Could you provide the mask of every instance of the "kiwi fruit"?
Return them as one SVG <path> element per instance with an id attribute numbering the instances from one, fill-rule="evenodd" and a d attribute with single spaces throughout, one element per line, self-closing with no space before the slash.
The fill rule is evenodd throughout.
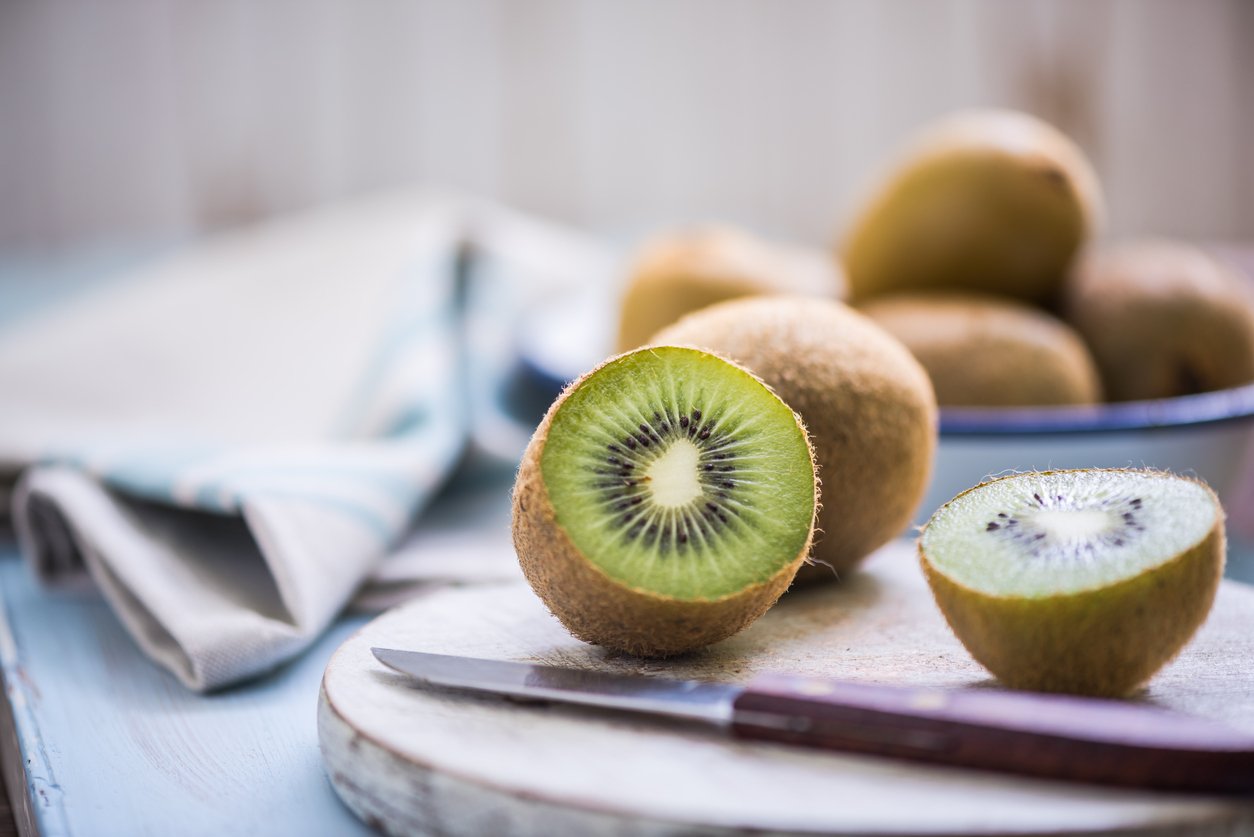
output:
<path id="1" fill-rule="evenodd" d="M 713 351 L 744 365 L 760 377 L 800 415 L 810 430 L 822 485 L 822 501 L 812 562 L 797 574 L 798 583 L 839 577 L 851 571 L 866 555 L 905 530 L 928 482 L 937 441 L 937 404 L 926 372 L 901 343 L 860 313 L 837 301 L 786 296 L 769 296 L 727 301 L 690 314 L 653 337 L 655 343 L 688 345 Z"/>
<path id="2" fill-rule="evenodd" d="M 513 492 L 513 540 L 525 577 L 553 614 L 578 638 L 617 651 L 649 657 L 681 654 L 730 636 L 763 614 L 787 588 L 811 547 L 818 488 L 807 432 L 794 412 L 754 375 L 718 356 L 684 347 L 655 347 L 614 357 L 572 383 L 550 407 L 526 449 Z"/>
<path id="3" fill-rule="evenodd" d="M 962 292 L 916 292 L 872 299 L 859 309 L 900 341 L 910 350 L 930 375 L 939 405 L 993 407 L 1091 404 L 1101 400 L 1101 386 L 1096 366 L 1083 340 L 1065 323 L 1042 311 L 1008 299 Z"/>
<path id="4" fill-rule="evenodd" d="M 963 289 L 1009 296 L 1040 304 L 1053 300 L 1076 253 L 1098 224 L 1102 201 L 1097 178 L 1080 149 L 1052 126 L 1024 113 L 992 110 L 960 112 L 925 127 L 865 200 L 843 240 L 841 252 L 853 301 L 900 290 Z"/>
<path id="5" fill-rule="evenodd" d="M 1117 401 L 1173 397 L 1243 385 L 1254 381 L 1254 308 L 1247 285 L 1235 272 L 1197 248 L 1173 241 L 1148 239 L 1123 242 L 1086 255 L 1068 282 L 1064 314 L 1088 343 L 1101 372 L 1108 398 Z"/>
<path id="6" fill-rule="evenodd" d="M 828 256 L 798 247 L 768 243 L 749 234 L 727 226 L 706 226 L 676 230 L 653 238 L 640 249 L 622 298 L 617 343 L 619 352 L 642 346 L 652 334 L 685 314 L 723 300 L 756 294 L 791 293 L 838 297 L 844 294 L 844 279 L 839 267 Z"/>
<path id="7" fill-rule="evenodd" d="M 971 655 L 1008 686 L 1028 690 L 1122 697 L 1145 682 L 1184 646 L 1208 614 L 1224 569 L 1225 541 L 1222 507 L 1214 493 L 1201 482 L 1155 471 L 1093 469 L 1020 474 L 990 481 L 960 494 L 934 513 L 917 544 L 922 566 L 940 610 Z"/>

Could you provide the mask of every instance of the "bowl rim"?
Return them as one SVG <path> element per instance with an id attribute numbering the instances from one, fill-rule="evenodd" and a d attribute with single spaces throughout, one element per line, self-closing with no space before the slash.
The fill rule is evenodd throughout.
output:
<path id="1" fill-rule="evenodd" d="M 1156 431 L 1195 426 L 1248 421 L 1254 418 L 1254 382 L 1243 386 L 1185 396 L 1148 400 L 1071 406 L 991 408 L 981 407 L 940 407 L 939 428 L 942 436 L 998 436 Z"/>

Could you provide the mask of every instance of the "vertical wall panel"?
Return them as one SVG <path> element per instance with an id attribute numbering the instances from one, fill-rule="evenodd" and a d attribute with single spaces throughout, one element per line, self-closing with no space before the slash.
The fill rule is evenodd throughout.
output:
<path id="1" fill-rule="evenodd" d="M 464 189 L 621 236 L 682 219 L 723 218 L 803 241 L 828 242 L 871 173 L 918 123 L 952 108 L 989 105 L 1027 108 L 1061 125 L 1091 153 L 1109 191 L 1112 233 L 1151 231 L 1201 237 L 1254 238 L 1254 5 L 1237 0 L 940 0 L 928 3 L 905 0 L 642 0 L 626 3 L 585 0 L 417 0 L 413 2 L 114 0 L 102 5 L 57 0 L 0 2 L 0 247 L 213 228 L 387 184 L 420 181 Z"/>

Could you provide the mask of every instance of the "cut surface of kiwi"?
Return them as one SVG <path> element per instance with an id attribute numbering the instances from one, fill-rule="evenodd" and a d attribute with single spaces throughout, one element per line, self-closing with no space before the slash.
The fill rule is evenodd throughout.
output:
<path id="1" fill-rule="evenodd" d="M 650 656 L 678 653 L 730 635 L 764 612 L 786 587 L 809 549 L 817 497 L 813 460 L 805 430 L 792 410 L 751 373 L 717 356 L 685 347 L 655 347 L 615 357 L 577 381 L 555 402 L 533 438 L 519 471 L 514 500 L 514 537 L 522 568 L 538 594 L 576 636 L 612 648 Z"/>
<path id="2" fill-rule="evenodd" d="M 1121 696 L 1145 681 L 1183 646 L 1208 613 L 1222 572 L 1224 553 L 1223 513 L 1215 494 L 1201 482 L 1153 471 L 1095 469 L 1024 474 L 993 480 L 959 495 L 936 512 L 920 537 L 919 554 L 935 596 L 951 627 L 973 656 L 1009 685 L 1029 689 Z"/>
<path id="3" fill-rule="evenodd" d="M 871 552 L 905 530 L 928 483 L 937 442 L 937 405 L 927 374 L 905 346 L 865 316 L 837 301 L 778 295 L 726 301 L 688 315 L 652 338 L 657 343 L 695 346 L 724 355 L 760 376 L 802 417 L 812 437 L 822 485 L 822 502 L 813 554 L 814 562 L 799 570 L 797 584 L 837 580 L 847 575 Z"/>

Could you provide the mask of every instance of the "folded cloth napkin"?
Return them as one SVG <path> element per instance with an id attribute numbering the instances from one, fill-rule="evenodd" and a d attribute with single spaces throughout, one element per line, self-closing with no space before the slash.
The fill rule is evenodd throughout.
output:
<path id="1" fill-rule="evenodd" d="M 325 628 L 450 472 L 466 443 L 462 329 L 456 267 L 464 218 L 458 201 L 408 192 L 366 198 L 220 237 L 50 310 L 0 323 L 0 470 L 23 473 L 13 493 L 13 517 L 22 551 L 43 579 L 55 585 L 93 579 L 143 650 L 192 689 L 208 690 L 257 675 L 301 651 Z"/>

